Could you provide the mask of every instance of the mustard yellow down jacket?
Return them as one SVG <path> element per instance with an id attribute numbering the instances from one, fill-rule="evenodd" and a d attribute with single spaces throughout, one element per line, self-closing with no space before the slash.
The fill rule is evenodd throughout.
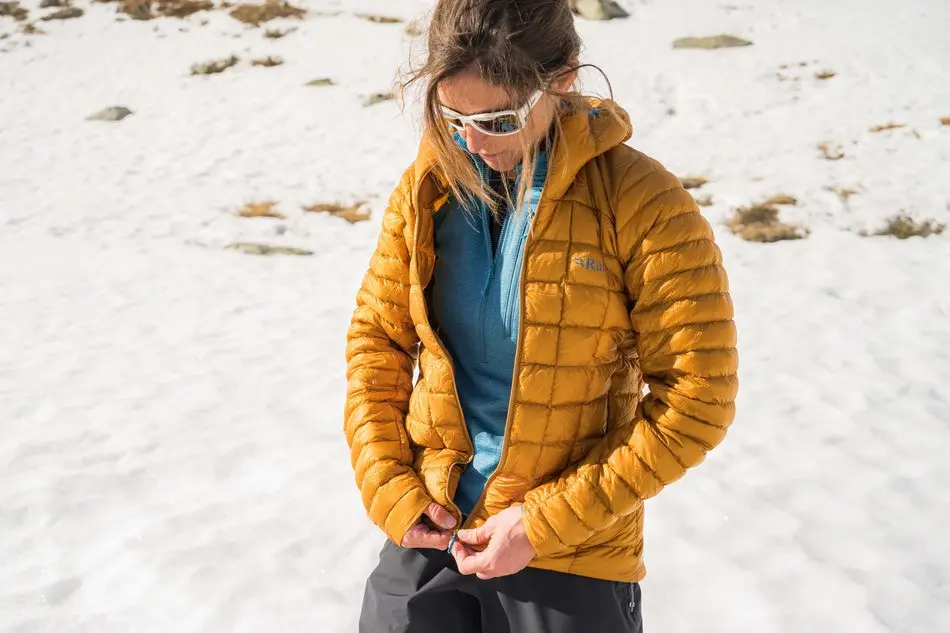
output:
<path id="1" fill-rule="evenodd" d="M 727 278 L 711 228 L 677 178 L 654 160 L 623 144 L 632 134 L 626 113 L 610 101 L 600 103 L 618 114 L 578 112 L 562 116 L 563 132 L 551 151 L 548 176 L 526 244 L 520 285 L 521 317 L 508 418 L 500 463 L 464 527 L 475 527 L 503 509 L 522 503 L 527 536 L 538 553 L 530 566 L 609 580 L 636 582 L 646 575 L 642 561 L 643 503 L 698 463 L 720 442 L 733 419 L 737 382 L 736 334 Z M 454 385 L 452 361 L 430 324 L 425 292 L 434 268 L 433 216 L 446 198 L 431 148 L 424 141 L 419 155 L 391 196 L 375 253 L 363 281 L 348 334 L 345 430 L 358 486 L 370 518 L 397 544 L 432 500 L 461 517 L 452 501 L 461 470 L 472 458 L 473 450 Z M 605 268 L 571 265 L 591 257 Z"/>

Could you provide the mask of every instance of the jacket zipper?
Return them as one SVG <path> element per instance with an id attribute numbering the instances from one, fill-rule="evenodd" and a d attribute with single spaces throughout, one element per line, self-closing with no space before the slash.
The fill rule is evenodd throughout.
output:
<path id="1" fill-rule="evenodd" d="M 456 466 L 469 464 L 473 461 L 475 453 L 475 447 L 467 426 L 455 380 L 455 368 L 454 363 L 447 349 L 437 334 L 433 330 L 433 335 L 449 365 L 451 378 L 453 386 L 453 391 L 459 412 L 465 437 L 469 446 L 469 457 L 464 461 L 458 461 L 450 463 L 450 474 L 446 481 L 445 496 L 447 500 L 455 510 L 458 516 L 462 517 L 461 510 L 455 503 L 453 498 L 448 495 L 448 482 L 451 477 L 451 472 Z M 453 532 L 457 532 L 462 527 L 457 524 Z"/>
<path id="2" fill-rule="evenodd" d="M 467 426 L 462 408 L 455 377 L 455 366 L 450 354 L 439 336 L 431 326 L 431 322 L 428 305 L 426 305 L 425 292 L 423 292 L 423 305 L 426 322 L 429 327 L 438 346 L 449 365 L 450 374 L 453 391 L 461 419 L 464 435 L 469 446 L 469 457 L 464 461 L 457 461 L 450 464 L 450 477 L 446 479 L 446 485 L 445 496 L 459 517 L 463 516 L 461 511 L 448 494 L 448 481 L 451 476 L 452 469 L 459 465 L 471 463 L 474 459 L 475 447 Z M 416 224 L 414 228 L 414 249 L 418 246 L 420 224 L 417 211 Z M 457 532 L 462 527 L 457 525 L 453 532 Z M 427 171 L 420 179 L 420 181 L 428 175 Z"/>
<path id="3" fill-rule="evenodd" d="M 487 314 L 488 293 L 494 274 L 495 262 L 493 258 L 491 262 L 486 280 L 483 287 L 479 313 L 480 355 L 480 359 L 482 363 L 487 363 L 487 324 L 486 326 Z"/>
<path id="4" fill-rule="evenodd" d="M 483 225 L 488 242 L 488 248 L 491 259 L 486 281 L 483 286 L 479 313 L 480 359 L 483 363 L 487 362 L 487 315 L 488 293 L 494 276 L 502 238 L 505 232 L 505 228 L 509 221 L 511 213 L 506 214 L 499 232 L 498 243 L 493 247 L 487 211 L 483 211 Z"/>
<path id="5" fill-rule="evenodd" d="M 523 340 L 524 322 L 523 306 L 524 296 L 524 285 L 527 255 L 532 231 L 541 204 L 543 200 L 543 194 L 547 183 L 546 179 L 538 198 L 534 213 L 529 221 L 528 234 L 525 240 L 524 250 L 518 285 L 519 323 L 516 343 L 515 364 L 513 369 L 511 390 L 502 444 L 502 448 L 498 465 L 486 481 L 481 493 L 468 517 L 460 529 L 465 529 L 469 526 L 484 502 L 485 496 L 507 456 L 509 436 L 516 389 L 515 381 L 519 378 Z"/>

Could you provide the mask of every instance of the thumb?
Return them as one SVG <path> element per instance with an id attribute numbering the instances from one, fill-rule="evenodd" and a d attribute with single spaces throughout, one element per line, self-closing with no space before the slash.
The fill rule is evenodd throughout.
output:
<path id="1" fill-rule="evenodd" d="M 458 531 L 458 540 L 470 545 L 481 545 L 489 542 L 494 531 L 494 524 L 489 522 L 477 528 Z"/>
<path id="2" fill-rule="evenodd" d="M 456 523 L 455 517 L 447 510 L 438 504 L 434 502 L 429 504 L 429 505 L 424 512 L 435 524 L 444 529 L 450 529 L 454 527 Z"/>

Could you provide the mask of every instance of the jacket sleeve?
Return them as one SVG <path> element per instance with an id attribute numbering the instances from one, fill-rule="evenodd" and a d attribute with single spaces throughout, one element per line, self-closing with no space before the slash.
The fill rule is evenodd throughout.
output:
<path id="1" fill-rule="evenodd" d="M 369 517 L 394 543 L 399 544 L 409 527 L 418 520 L 431 499 L 412 467 L 413 457 L 405 424 L 412 387 L 418 340 L 409 313 L 409 271 L 410 257 L 406 239 L 408 204 L 405 179 L 389 200 L 377 246 L 358 292 L 355 309 L 348 332 L 346 349 L 347 381 L 344 428 L 357 483 Z"/>
<path id="2" fill-rule="evenodd" d="M 734 416 L 734 400 L 738 389 L 736 339 L 732 304 L 720 253 L 711 229 L 692 198 L 673 175 L 659 167 L 645 176 L 643 182 L 621 185 L 616 220 L 618 246 L 623 267 L 640 365 L 648 390 L 630 422 L 616 424 L 582 460 L 554 480 L 528 492 L 524 505 L 524 519 L 528 538 L 540 556 L 562 553 L 582 544 L 682 476 L 722 440 Z"/>

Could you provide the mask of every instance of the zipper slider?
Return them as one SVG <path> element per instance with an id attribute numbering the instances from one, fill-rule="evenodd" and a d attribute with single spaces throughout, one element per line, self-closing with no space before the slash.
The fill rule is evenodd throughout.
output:
<path id="1" fill-rule="evenodd" d="M 483 289 L 483 296 L 487 294 L 490 284 L 492 280 L 495 267 L 495 260 L 492 260 L 489 268 L 488 273 Z"/>

